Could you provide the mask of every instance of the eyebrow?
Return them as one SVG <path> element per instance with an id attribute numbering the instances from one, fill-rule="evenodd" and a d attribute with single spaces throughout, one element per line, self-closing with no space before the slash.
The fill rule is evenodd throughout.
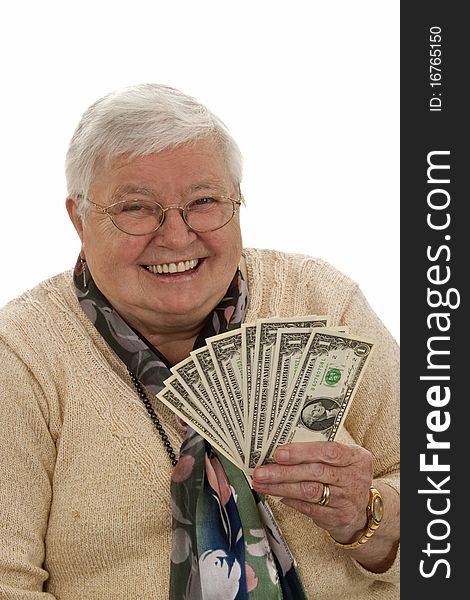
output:
<path id="1" fill-rule="evenodd" d="M 127 194 L 132 193 L 137 193 L 153 197 L 154 198 L 159 198 L 160 194 L 154 189 L 143 186 L 130 184 L 126 184 L 117 187 L 112 196 L 114 199 L 118 200 Z M 182 194 L 183 196 L 189 193 L 193 193 L 202 190 L 209 190 L 214 189 L 222 194 L 226 188 L 226 186 L 222 184 L 222 182 L 218 180 L 210 180 L 192 184 L 185 189 Z"/>
<path id="2" fill-rule="evenodd" d="M 225 189 L 225 185 L 223 185 L 221 181 L 217 180 L 213 180 L 211 181 L 207 181 L 194 184 L 190 185 L 187 191 L 189 192 L 193 192 L 206 189 L 216 189 L 221 190 Z"/>
<path id="3" fill-rule="evenodd" d="M 146 195 L 155 197 L 155 192 L 151 189 L 146 187 L 127 184 L 125 185 L 118 186 L 112 195 L 113 199 L 118 199 L 127 194 L 132 193 L 138 193 Z"/>

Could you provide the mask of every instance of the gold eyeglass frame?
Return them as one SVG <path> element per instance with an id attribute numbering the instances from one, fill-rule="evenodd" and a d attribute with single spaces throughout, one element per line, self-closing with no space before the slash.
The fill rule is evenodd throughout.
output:
<path id="1" fill-rule="evenodd" d="M 213 229 L 202 230 L 193 228 L 188 222 L 186 216 L 188 211 L 187 207 L 195 200 L 191 200 L 182 206 L 176 205 L 171 205 L 164 207 L 155 200 L 147 200 L 147 202 L 154 204 L 161 209 L 161 219 L 159 224 L 152 230 L 146 233 L 129 233 L 117 225 L 113 219 L 114 215 L 110 212 L 116 206 L 129 202 L 129 200 L 122 200 L 112 204 L 107 207 L 104 207 L 94 202 L 87 197 L 79 195 L 78 198 L 83 198 L 89 203 L 93 205 L 100 212 L 107 215 L 115 227 L 122 232 L 128 235 L 137 236 L 149 235 L 155 232 L 163 225 L 167 210 L 176 209 L 180 211 L 183 221 L 191 231 L 198 233 L 207 233 L 216 231 L 227 225 L 233 218 L 243 201 L 242 196 L 239 200 L 226 196 L 216 196 L 217 200 L 222 200 L 232 204 L 232 213 L 229 219 L 223 224 Z"/>

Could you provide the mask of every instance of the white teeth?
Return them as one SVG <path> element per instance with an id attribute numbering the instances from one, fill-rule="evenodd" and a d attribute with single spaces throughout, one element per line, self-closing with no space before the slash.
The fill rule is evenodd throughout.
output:
<path id="1" fill-rule="evenodd" d="M 199 259 L 193 259 L 185 261 L 181 261 L 177 263 L 166 263 L 155 265 L 148 265 L 146 268 L 151 272 L 160 274 L 163 273 L 179 273 L 184 272 L 188 270 L 193 269 L 198 265 Z"/>

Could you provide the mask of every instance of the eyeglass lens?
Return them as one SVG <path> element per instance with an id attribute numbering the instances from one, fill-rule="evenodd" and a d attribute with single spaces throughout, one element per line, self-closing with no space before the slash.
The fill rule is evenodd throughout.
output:
<path id="1" fill-rule="evenodd" d="M 153 201 L 141 200 L 126 200 L 115 205 L 109 212 L 114 224 L 122 231 L 134 235 L 143 235 L 153 232 L 163 223 L 166 210 Z M 222 227 L 230 221 L 235 211 L 235 202 L 229 199 L 210 197 L 192 201 L 181 208 L 175 207 L 168 208 L 179 210 L 188 226 L 198 232 L 204 232 L 213 231 Z"/>

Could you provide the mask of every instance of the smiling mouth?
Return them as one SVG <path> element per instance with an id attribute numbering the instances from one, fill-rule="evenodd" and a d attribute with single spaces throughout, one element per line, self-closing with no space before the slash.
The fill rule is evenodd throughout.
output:
<path id="1" fill-rule="evenodd" d="M 153 265 L 145 265 L 145 268 L 150 272 L 156 274 L 165 274 L 182 273 L 193 270 L 197 267 L 200 261 L 199 259 L 192 259 L 185 261 L 181 261 L 177 263 L 172 262 Z"/>

